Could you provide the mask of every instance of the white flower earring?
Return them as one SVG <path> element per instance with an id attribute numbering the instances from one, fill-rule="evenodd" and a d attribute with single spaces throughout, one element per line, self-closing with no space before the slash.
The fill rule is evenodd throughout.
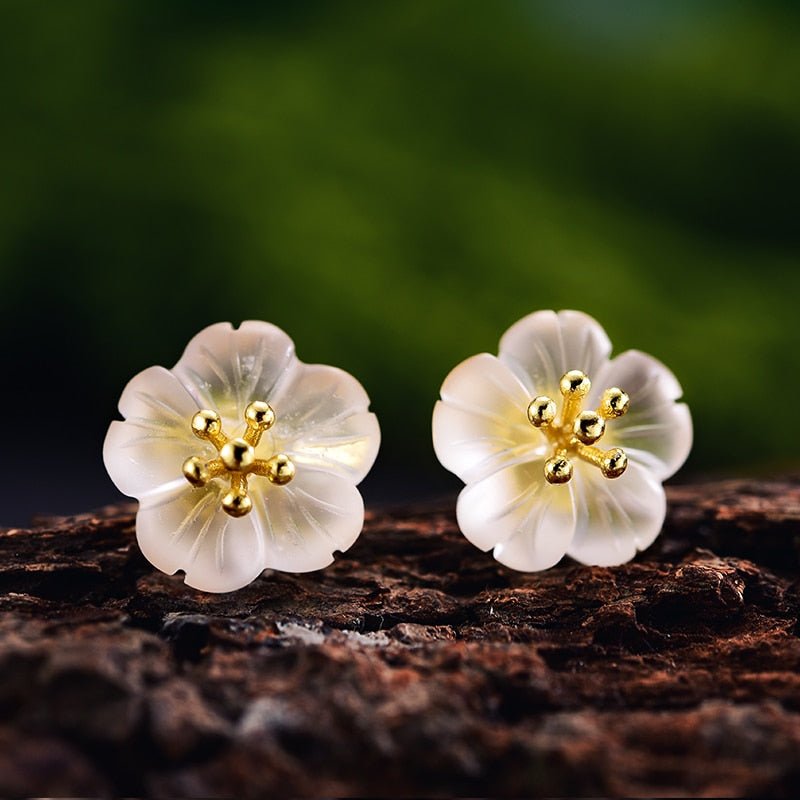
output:
<path id="1" fill-rule="evenodd" d="M 354 543 L 363 527 L 364 505 L 356 485 L 365 477 L 376 458 L 381 437 L 376 416 L 368 410 L 369 398 L 357 380 L 344 371 L 329 366 L 304 364 L 296 358 L 292 340 L 280 329 L 266 322 L 248 321 L 235 330 L 228 322 L 211 325 L 193 338 L 173 370 L 153 366 L 134 377 L 123 391 L 118 407 L 125 421 L 112 421 L 104 445 L 104 462 L 113 481 L 122 492 L 140 501 L 135 527 L 141 551 L 154 566 L 170 575 L 183 569 L 187 585 L 209 592 L 226 592 L 246 586 L 266 568 L 295 572 L 315 571 L 332 563 L 334 550 L 344 551 Z"/>
<path id="2" fill-rule="evenodd" d="M 538 311 L 517 322 L 501 338 L 498 356 L 479 354 L 461 363 L 445 379 L 433 416 L 433 443 L 439 461 L 467 484 L 457 500 L 457 519 L 463 535 L 481 550 L 493 549 L 495 559 L 516 570 L 535 571 L 553 566 L 566 554 L 584 564 L 609 566 L 623 563 L 652 544 L 661 529 L 667 508 L 662 482 L 675 473 L 688 457 L 692 442 L 692 425 L 688 406 L 677 402 L 683 391 L 673 374 L 659 361 L 639 351 L 627 351 L 610 360 L 611 344 L 602 327 L 592 318 L 578 311 Z"/>

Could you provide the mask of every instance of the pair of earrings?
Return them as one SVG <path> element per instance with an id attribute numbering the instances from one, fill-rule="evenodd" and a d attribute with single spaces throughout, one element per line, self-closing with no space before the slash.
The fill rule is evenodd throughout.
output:
<path id="1" fill-rule="evenodd" d="M 293 572 L 315 571 L 332 563 L 334 551 L 347 551 L 362 531 L 365 507 L 357 486 L 375 462 L 381 433 L 365 390 L 353 376 L 335 367 L 301 363 L 287 334 L 270 323 L 249 320 L 235 330 L 228 322 L 211 325 L 193 338 L 173 370 L 153 366 L 134 377 L 123 391 L 118 407 L 125 421 L 112 421 L 104 445 L 104 464 L 120 491 L 139 500 L 136 535 L 145 558 L 169 575 L 182 569 L 187 585 L 209 592 L 226 592 L 246 586 L 267 568 Z M 553 566 L 566 554 L 586 565 L 613 565 L 625 562 L 655 541 L 667 510 L 662 482 L 683 465 L 692 443 L 692 421 L 676 378 L 662 363 L 639 351 L 628 351 L 610 360 L 611 344 L 600 324 L 578 311 L 538 311 L 517 322 L 502 336 L 498 357 L 484 353 L 465 360 L 446 377 L 433 413 L 433 445 L 440 462 L 467 484 L 457 502 L 457 521 L 467 539 L 508 567 L 531 572 Z"/>

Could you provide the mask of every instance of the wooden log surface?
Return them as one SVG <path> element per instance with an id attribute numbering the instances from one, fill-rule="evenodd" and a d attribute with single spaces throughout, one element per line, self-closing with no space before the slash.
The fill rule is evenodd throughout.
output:
<path id="1" fill-rule="evenodd" d="M 667 527 L 655 546 L 628 565 L 610 569 L 565 564 L 541 574 L 515 574 L 468 544 L 456 530 L 452 504 L 369 514 L 363 537 L 329 569 L 304 576 L 267 572 L 248 588 L 229 595 L 204 595 L 151 568 L 138 551 L 133 531 L 133 506 L 115 507 L 77 517 L 41 520 L 34 528 L 0 531 L 0 795 L 204 796 L 423 794 L 514 795 L 793 795 L 800 780 L 800 663 L 798 575 L 800 564 L 800 482 L 732 481 L 670 489 Z"/>

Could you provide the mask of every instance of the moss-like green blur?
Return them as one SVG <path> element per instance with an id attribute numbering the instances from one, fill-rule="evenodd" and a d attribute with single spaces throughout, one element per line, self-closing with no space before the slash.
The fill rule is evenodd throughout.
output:
<path id="1" fill-rule="evenodd" d="M 7 0 L 0 7 L 0 327 L 5 409 L 12 412 L 19 442 L 44 424 L 41 415 L 53 395 L 70 404 L 69 440 L 84 442 L 102 474 L 98 447 L 122 386 L 136 371 L 156 362 L 171 366 L 192 334 L 212 321 L 270 319 L 293 335 L 302 360 L 338 364 L 364 382 L 383 425 L 383 466 L 409 473 L 409 484 L 439 473 L 430 445 L 430 413 L 443 377 L 457 362 L 478 351 L 495 352 L 499 335 L 519 317 L 539 308 L 579 308 L 603 322 L 618 351 L 633 347 L 656 354 L 678 374 L 694 414 L 696 443 L 687 473 L 768 471 L 798 464 L 790 398 L 799 394 L 800 229 L 797 197 L 800 184 L 800 18 L 796 4 L 453 1 L 385 3 L 43 2 Z"/>

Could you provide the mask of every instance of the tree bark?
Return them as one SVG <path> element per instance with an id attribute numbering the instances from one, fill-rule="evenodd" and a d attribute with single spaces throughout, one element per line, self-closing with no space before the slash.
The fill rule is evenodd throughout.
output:
<path id="1" fill-rule="evenodd" d="M 800 663 L 798 576 L 800 557 L 800 481 L 764 482 L 752 480 L 670 488 L 666 528 L 656 544 L 630 564 L 615 568 L 587 568 L 568 561 L 542 574 L 515 574 L 468 544 L 454 525 L 453 504 L 371 513 L 361 539 L 328 570 L 303 576 L 268 572 L 250 586 L 230 595 L 204 595 L 153 569 L 137 550 L 132 506 L 113 507 L 79 517 L 40 520 L 33 529 L 0 530 L 0 795 L 258 796 L 278 793 L 296 795 L 792 795 L 800 777 Z"/>

